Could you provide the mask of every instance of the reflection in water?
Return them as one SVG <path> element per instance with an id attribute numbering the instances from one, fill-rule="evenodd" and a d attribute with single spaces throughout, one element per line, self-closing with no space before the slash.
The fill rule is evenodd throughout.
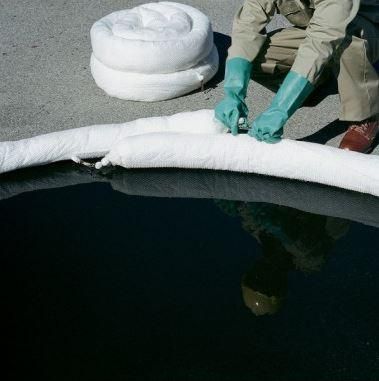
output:
<path id="1" fill-rule="evenodd" d="M 375 301 L 379 287 L 379 259 L 375 250 L 379 245 L 379 199 L 337 189 L 247 175 L 212 172 L 170 171 L 114 171 L 106 175 L 62 165 L 16 173 L 3 177 L 0 182 L 2 249 L 1 275 L 7 286 L 3 306 L 10 338 L 6 345 L 15 362 L 8 366 L 16 379 L 23 379 L 17 370 L 28 369 L 28 374 L 42 380 L 141 380 L 232 381 L 236 380 L 301 381 L 310 378 L 326 381 L 376 380 L 378 372 L 378 305 Z M 273 314 L 287 301 L 288 306 L 272 318 L 256 318 L 243 306 L 239 281 L 242 277 L 243 299 L 256 315 Z M 347 237 L 337 243 L 350 226 L 345 220 L 369 223 L 370 227 L 352 221 Z M 213 202 L 221 199 L 219 206 L 235 218 L 223 215 Z M 315 274 L 305 278 L 301 272 Z"/>
<path id="2" fill-rule="evenodd" d="M 262 203 L 250 203 L 226 201 L 216 201 L 217 205 L 226 213 L 232 216 L 240 216 L 243 228 L 257 240 L 262 248 L 263 254 L 243 276 L 241 285 L 244 303 L 257 316 L 275 314 L 283 304 L 288 290 L 288 273 L 295 270 L 307 273 L 315 272 L 320 270 L 336 241 L 348 233 L 350 222 L 342 219 L 311 214 L 286 207 Z"/>
<path id="3" fill-rule="evenodd" d="M 0 175 L 0 200 L 10 198 L 22 193 L 92 183 L 107 183 L 116 191 L 129 195 L 166 198 L 205 199 L 239 201 L 244 202 L 267 203 L 285 206 L 314 214 L 336 217 L 358 222 L 367 225 L 379 227 L 379 198 L 336 188 L 296 181 L 249 174 L 211 171 L 182 170 L 178 169 L 132 170 L 107 169 L 106 171 L 93 171 L 87 168 L 77 167 L 64 162 L 41 168 L 30 168 L 23 170 Z"/>
<path id="4" fill-rule="evenodd" d="M 93 172 L 87 169 L 70 165 L 59 164 L 45 168 L 31 169 L 3 175 L 0 184 L 0 200 L 8 198 L 24 192 L 96 182 L 110 184 L 114 190 L 130 195 L 164 198 L 185 198 L 214 199 L 219 207 L 227 214 L 241 217 L 243 228 L 257 240 L 262 247 L 263 255 L 242 278 L 242 289 L 244 302 L 256 315 L 273 314 L 278 311 L 285 299 L 287 292 L 288 275 L 290 271 L 314 272 L 320 270 L 328 254 L 337 240 L 346 234 L 350 223 L 346 220 L 356 221 L 374 226 L 379 226 L 379 205 L 378 198 L 329 187 L 280 179 L 236 173 L 210 171 L 156 170 L 143 170 L 129 171 L 112 169 L 104 172 Z"/>

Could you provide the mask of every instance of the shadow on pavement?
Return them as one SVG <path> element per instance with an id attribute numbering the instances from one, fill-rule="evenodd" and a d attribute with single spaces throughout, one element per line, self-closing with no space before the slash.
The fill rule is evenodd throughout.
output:
<path id="1" fill-rule="evenodd" d="M 332 139 L 346 132 L 348 128 L 348 124 L 346 122 L 336 119 L 321 129 L 310 135 L 297 140 L 301 141 L 321 144 L 325 144 Z M 379 135 L 375 140 L 369 153 L 373 152 L 379 145 Z"/>
<path id="2" fill-rule="evenodd" d="M 325 98 L 329 96 L 338 94 L 338 88 L 337 81 L 333 74 L 329 73 L 326 77 L 323 83 L 318 87 L 317 87 L 307 100 L 305 101 L 304 106 L 307 107 L 314 107 L 321 103 Z"/>
<path id="3" fill-rule="evenodd" d="M 332 139 L 343 133 L 347 130 L 347 124 L 336 119 L 321 129 L 310 135 L 297 140 L 301 141 L 310 142 L 312 143 L 325 144 Z"/>
<path id="4" fill-rule="evenodd" d="M 225 67 L 225 63 L 227 56 L 227 51 L 231 44 L 231 37 L 227 35 L 218 32 L 214 32 L 214 42 L 218 50 L 219 58 L 219 68 L 216 74 L 210 81 L 206 83 L 203 89 L 198 89 L 188 94 L 190 95 L 203 92 L 206 93 L 211 89 L 215 89 L 219 83 L 221 83 L 224 79 Z"/>
<path id="5" fill-rule="evenodd" d="M 219 65 L 219 69 L 217 73 L 213 79 L 209 82 L 207 86 L 212 88 L 217 86 L 217 85 L 224 80 L 225 64 L 228 50 L 231 44 L 231 37 L 227 35 L 218 32 L 214 32 L 214 42 L 218 50 L 220 61 Z"/>

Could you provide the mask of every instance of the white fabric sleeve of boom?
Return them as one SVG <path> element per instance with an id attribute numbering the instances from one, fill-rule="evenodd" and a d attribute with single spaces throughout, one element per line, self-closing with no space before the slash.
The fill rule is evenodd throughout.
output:
<path id="1" fill-rule="evenodd" d="M 147 74 L 141 73 L 120 71 L 109 68 L 101 62 L 93 54 L 91 57 L 91 73 L 98 87 L 102 89 L 109 95 L 120 99 L 138 101 L 145 101 L 149 102 L 166 100 L 185 95 L 197 89 L 214 77 L 218 70 L 219 64 L 219 58 L 217 48 L 214 46 L 210 54 L 203 60 L 193 67 L 186 70 L 164 74 Z"/>
<path id="2" fill-rule="evenodd" d="M 95 22 L 91 29 L 91 40 L 94 56 L 105 65 L 115 70 L 148 74 L 169 73 L 186 70 L 195 66 L 209 55 L 213 47 L 213 33 L 211 23 L 208 17 L 200 11 L 193 7 L 175 2 L 157 2 L 141 5 L 134 8 L 115 12 Z"/>
<path id="3" fill-rule="evenodd" d="M 0 173 L 8 172 L 20 168 L 35 166 L 76 158 L 84 159 L 97 158 L 104 156 L 118 142 L 124 138 L 138 134 L 139 135 L 155 132 L 175 131 L 179 132 L 202 133 L 216 134 L 226 132 L 225 128 L 215 123 L 211 123 L 214 114 L 213 110 L 199 110 L 201 111 L 180 113 L 167 117 L 155 117 L 139 119 L 134 121 L 120 124 L 97 125 L 51 133 L 17 141 L 0 142 Z"/>
<path id="4" fill-rule="evenodd" d="M 212 135 L 208 134 L 196 135 L 181 133 L 157 133 L 144 136 L 137 136 L 124 140 L 116 145 L 102 161 L 102 165 L 118 165 L 128 168 L 160 168 L 164 167 L 221 170 L 259 174 L 313 182 L 379 196 L 379 157 L 375 155 L 365 155 L 353 152 L 349 152 L 332 147 L 311 143 L 283 139 L 279 144 L 270 144 L 259 142 L 246 134 L 235 137 L 228 134 Z M 217 124 L 211 117 L 208 124 Z"/>
<path id="5" fill-rule="evenodd" d="M 167 167 L 209 169 L 261 174 L 271 176 L 313 182 L 379 196 L 379 157 L 375 155 L 366 155 L 340 150 L 336 148 L 317 144 L 283 139 L 280 143 L 272 145 L 257 141 L 245 134 L 236 137 L 225 133 L 225 129 L 214 121 L 214 110 L 201 110 L 196 112 L 182 113 L 167 117 L 146 118 L 122 124 L 99 125 L 48 134 L 18 141 L 0 143 L 0 173 L 24 167 L 45 164 L 77 157 L 85 159 L 106 156 L 101 160 L 102 165 L 114 164 L 129 168 L 148 168 Z"/>
<path id="6" fill-rule="evenodd" d="M 379 156 L 367 156 L 358 153 L 344 151 L 333 147 L 284 139 L 279 143 L 273 145 L 257 141 L 246 134 L 235 137 L 231 135 L 206 135 L 196 136 L 188 134 L 168 133 L 146 135 L 142 137 L 136 136 L 125 140 L 119 144 L 103 159 L 102 163 L 109 163 L 127 168 L 183 168 L 221 170 L 259 174 L 300 180 L 323 184 L 379 196 Z"/>
<path id="7" fill-rule="evenodd" d="M 109 95 L 120 99 L 149 102 L 166 100 L 182 96 L 202 87 L 206 83 L 217 73 L 219 66 L 219 57 L 214 41 L 212 26 L 208 17 L 197 9 L 190 6 L 173 2 L 157 2 L 142 5 L 129 9 L 118 11 L 104 17 L 93 25 L 91 29 L 91 41 L 93 52 L 90 65 L 92 75 L 97 85 Z"/>

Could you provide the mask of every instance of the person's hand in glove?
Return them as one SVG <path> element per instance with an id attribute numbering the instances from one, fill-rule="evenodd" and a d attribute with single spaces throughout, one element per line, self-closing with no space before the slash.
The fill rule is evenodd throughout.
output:
<path id="1" fill-rule="evenodd" d="M 224 86 L 225 98 L 215 107 L 215 117 L 229 129 L 233 135 L 238 135 L 238 127 L 240 118 L 247 120 L 248 113 L 248 109 L 245 103 L 246 96 L 252 68 L 252 63 L 245 59 L 237 57 L 226 61 L 225 79 Z"/>
<path id="2" fill-rule="evenodd" d="M 275 96 L 271 104 L 268 109 L 257 117 L 253 122 L 248 135 L 255 137 L 257 140 L 269 143 L 276 143 L 280 141 L 283 134 L 283 127 L 288 120 L 303 103 L 313 90 L 314 86 L 305 78 L 295 72 L 290 71 L 287 75 L 279 90 Z"/>

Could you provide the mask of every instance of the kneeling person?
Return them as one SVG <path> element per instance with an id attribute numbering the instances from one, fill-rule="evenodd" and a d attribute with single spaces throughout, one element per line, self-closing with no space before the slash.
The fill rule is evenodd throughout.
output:
<path id="1" fill-rule="evenodd" d="M 274 144 L 281 139 L 284 125 L 312 92 L 316 86 L 321 85 L 324 73 L 332 68 L 337 77 L 339 94 L 341 102 L 340 120 L 349 122 L 349 128 L 341 143 L 340 148 L 363 152 L 369 152 L 379 131 L 379 76 L 374 64 L 379 62 L 379 1 L 375 0 L 246 0 L 234 19 L 232 42 L 227 59 L 224 85 L 225 97 L 216 107 L 215 112 L 216 118 L 226 125 L 233 134 L 237 134 L 239 119 L 248 117 L 248 109 L 245 102 L 248 85 L 251 77 L 256 80 L 268 79 L 273 83 L 282 83 L 269 108 L 255 119 L 249 129 L 249 134 L 259 140 Z M 265 27 L 276 12 L 284 15 L 294 26 L 265 35 Z"/>

